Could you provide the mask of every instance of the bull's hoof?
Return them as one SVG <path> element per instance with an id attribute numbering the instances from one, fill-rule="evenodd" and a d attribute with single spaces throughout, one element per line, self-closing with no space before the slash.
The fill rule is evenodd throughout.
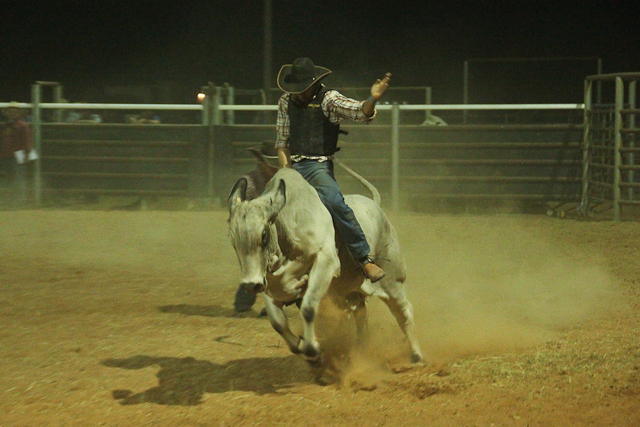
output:
<path id="1" fill-rule="evenodd" d="M 236 292 L 234 303 L 234 310 L 239 313 L 242 312 L 246 312 L 251 310 L 256 301 L 256 294 L 251 294 L 245 291 L 243 287 L 239 286 Z"/>
<path id="2" fill-rule="evenodd" d="M 300 350 L 296 347 L 289 347 L 290 351 L 294 354 L 297 355 L 302 354 L 301 350 Z"/>
<path id="3" fill-rule="evenodd" d="M 312 369 L 318 369 L 322 367 L 324 363 L 324 359 L 321 354 L 319 354 L 315 357 L 311 358 L 307 357 L 307 362 Z"/>
<path id="4" fill-rule="evenodd" d="M 320 350 L 317 341 L 314 346 L 313 343 L 308 342 L 303 339 L 305 338 L 301 336 L 299 337 L 298 348 L 299 352 L 306 356 L 309 359 L 314 359 L 320 357 Z"/>
<path id="5" fill-rule="evenodd" d="M 300 344 L 299 346 L 300 340 L 297 345 L 289 345 L 289 348 L 292 353 L 298 355 L 298 354 L 302 354 L 302 350 L 300 348 Z"/>
<path id="6" fill-rule="evenodd" d="M 302 341 L 303 343 L 302 337 L 298 337 L 298 341 L 294 344 L 287 341 L 288 346 L 291 352 L 296 355 L 301 354 L 304 352 L 301 348 Z"/>
<path id="7" fill-rule="evenodd" d="M 302 353 L 309 359 L 316 359 L 321 357 L 321 353 L 320 353 L 319 349 L 316 348 L 312 346 L 306 346 L 302 349 Z"/>
<path id="8" fill-rule="evenodd" d="M 424 364 L 424 357 L 420 354 L 412 353 L 411 358 L 411 363 L 416 364 Z"/>

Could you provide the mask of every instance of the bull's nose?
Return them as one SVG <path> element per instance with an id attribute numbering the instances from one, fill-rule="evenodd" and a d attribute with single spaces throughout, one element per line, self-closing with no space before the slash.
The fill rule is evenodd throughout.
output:
<path id="1" fill-rule="evenodd" d="M 249 293 L 259 293 L 264 291 L 265 287 L 264 283 L 242 283 L 242 286 L 245 291 Z"/>

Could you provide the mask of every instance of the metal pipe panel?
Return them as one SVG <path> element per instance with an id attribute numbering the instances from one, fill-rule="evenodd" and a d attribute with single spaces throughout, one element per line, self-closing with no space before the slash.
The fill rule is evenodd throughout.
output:
<path id="1" fill-rule="evenodd" d="M 399 136 L 399 126 L 400 116 L 398 104 L 393 104 L 392 115 L 391 146 L 391 177 L 392 184 L 391 188 L 392 200 L 392 210 L 395 212 L 399 211 L 399 203 L 400 193 L 399 176 L 400 172 L 399 165 L 400 159 L 399 150 L 400 152 L 399 143 L 400 145 Z"/>
<path id="2" fill-rule="evenodd" d="M 624 106 L 624 87 L 622 78 L 618 76 L 615 80 L 616 84 L 615 120 L 614 153 L 614 162 L 615 168 L 614 172 L 613 193 L 613 204 L 614 213 L 613 217 L 614 221 L 620 221 L 620 203 L 621 197 L 620 190 L 621 174 L 620 167 L 622 162 L 620 149 L 622 145 L 621 131 L 622 127 L 622 115 L 620 112 Z"/>

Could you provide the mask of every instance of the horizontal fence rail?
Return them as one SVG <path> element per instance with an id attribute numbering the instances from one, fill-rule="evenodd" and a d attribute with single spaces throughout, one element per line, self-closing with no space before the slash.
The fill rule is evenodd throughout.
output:
<path id="1" fill-rule="evenodd" d="M 390 110 L 396 105 L 401 111 L 430 110 L 546 110 L 560 110 L 583 109 L 585 104 L 576 104 L 463 104 L 376 104 L 376 109 L 381 111 Z M 91 103 L 42 103 L 38 106 L 43 109 L 103 109 L 126 110 L 184 110 L 201 111 L 205 108 L 200 104 L 113 104 Z M 278 105 L 229 105 L 221 104 L 217 108 L 228 111 L 277 111 Z M 33 103 L 18 103 L 18 107 L 28 109 L 33 108 Z M 0 101 L 0 108 L 7 108 L 10 103 Z"/>

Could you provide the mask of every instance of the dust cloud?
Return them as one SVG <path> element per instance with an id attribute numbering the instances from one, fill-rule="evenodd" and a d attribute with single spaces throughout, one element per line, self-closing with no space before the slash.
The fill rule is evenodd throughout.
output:
<path id="1" fill-rule="evenodd" d="M 452 363 L 457 358 L 475 355 L 495 355 L 539 345 L 557 338 L 561 332 L 591 319 L 626 309 L 620 293 L 607 269 L 598 262 L 597 254 L 589 253 L 589 248 L 577 247 L 573 242 L 546 235 L 544 228 L 527 226 L 526 216 L 443 216 L 398 215 L 390 217 L 398 232 L 408 270 L 407 294 L 414 307 L 416 327 L 427 364 L 438 365 Z M 409 347 L 386 306 L 380 300 L 372 299 L 368 306 L 369 341 L 365 347 L 352 351 L 342 366 L 341 380 L 355 384 L 372 384 L 389 372 L 389 364 L 409 362 Z M 339 341 L 344 346 L 354 338 L 340 340 L 333 337 L 330 347 L 335 350 Z M 346 328 L 342 325 L 337 328 L 343 335 Z"/>
<path id="2" fill-rule="evenodd" d="M 526 216 L 464 216 L 400 216 L 392 219 L 399 235 L 408 269 L 407 294 L 414 307 L 417 329 L 426 358 L 432 360 L 447 360 L 469 354 L 505 352 L 540 344 L 555 338 L 563 330 L 597 316 L 619 311 L 623 305 L 619 291 L 605 267 L 599 264 L 596 257 L 584 253 L 588 248 L 577 247 L 569 240 L 562 240 L 546 234 L 543 227 L 525 227 Z"/>

